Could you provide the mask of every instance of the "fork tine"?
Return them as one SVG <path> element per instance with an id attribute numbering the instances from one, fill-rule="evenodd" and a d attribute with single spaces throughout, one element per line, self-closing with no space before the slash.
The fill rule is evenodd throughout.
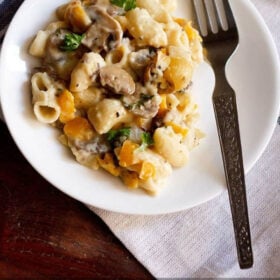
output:
<path id="1" fill-rule="evenodd" d="M 196 19 L 197 27 L 199 29 L 200 33 L 202 36 L 206 36 L 208 33 L 208 29 L 207 25 L 208 25 L 207 21 L 207 17 L 205 11 L 203 0 L 192 0 L 192 4 L 193 6 Z"/>
<path id="2" fill-rule="evenodd" d="M 235 21 L 233 15 L 231 11 L 230 5 L 228 0 L 192 0 L 193 5 L 198 25 L 198 27 L 203 35 L 206 36 L 210 30 L 213 33 L 217 33 L 221 29 L 225 31 L 232 27 L 235 27 Z"/>
<path id="3" fill-rule="evenodd" d="M 217 9 L 216 4 L 214 0 L 204 0 L 204 5 L 206 12 L 209 26 L 208 31 L 209 32 L 211 32 L 215 34 L 218 33 L 219 29 L 219 25 Z"/>
<path id="4" fill-rule="evenodd" d="M 212 33 L 214 34 L 218 33 L 219 29 L 219 24 L 217 11 L 216 4 L 214 0 L 192 0 L 193 7 L 195 12 L 198 28 L 202 36 L 205 37 L 210 34 Z"/>
<path id="5" fill-rule="evenodd" d="M 228 0 L 223 0 L 224 9 L 224 13 L 225 11 L 228 27 L 228 29 L 236 29 L 236 25 L 234 17 Z"/>
<path id="6" fill-rule="evenodd" d="M 217 40 L 217 37 L 222 38 L 225 36 L 226 38 L 232 37 L 228 31 L 230 31 L 235 35 L 234 33 L 237 33 L 235 21 L 230 7 L 229 0 L 192 0 L 192 3 L 194 11 L 196 22 L 197 27 L 205 43 Z"/>

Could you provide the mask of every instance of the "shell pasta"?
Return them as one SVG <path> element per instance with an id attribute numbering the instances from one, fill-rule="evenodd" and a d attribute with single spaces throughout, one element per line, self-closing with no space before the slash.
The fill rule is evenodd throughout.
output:
<path id="1" fill-rule="evenodd" d="M 191 150 L 198 145 L 203 134 L 196 126 L 196 121 L 199 117 L 198 107 L 193 100 L 191 92 L 195 68 L 204 60 L 200 36 L 188 20 L 174 17 L 170 12 L 176 10 L 176 0 L 136 0 L 117 6 L 122 1 L 96 0 L 72 0 L 57 9 L 57 21 L 51 23 L 43 30 L 39 30 L 29 47 L 29 53 L 40 60 L 41 66 L 36 68 L 31 78 L 32 103 L 35 116 L 39 121 L 57 128 L 61 132 L 60 141 L 69 148 L 77 162 L 92 169 L 103 169 L 112 176 L 119 177 L 128 188 L 133 189 L 142 188 L 150 194 L 157 194 L 167 183 L 173 168 L 179 168 L 188 163 Z"/>

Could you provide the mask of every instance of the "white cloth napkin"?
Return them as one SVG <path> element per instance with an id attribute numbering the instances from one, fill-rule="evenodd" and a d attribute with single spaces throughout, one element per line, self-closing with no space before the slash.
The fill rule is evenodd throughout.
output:
<path id="1" fill-rule="evenodd" d="M 251 172 L 246 177 L 248 198 L 250 198 L 249 209 L 254 256 L 254 267 L 249 270 L 240 270 L 238 265 L 232 224 L 227 191 L 215 199 L 198 207 L 175 214 L 156 216 L 133 216 L 114 213 L 90 207 L 93 211 L 101 217 L 114 233 L 141 263 L 157 278 L 204 278 L 237 277 L 271 278 L 280 276 L 280 152 L 280 127 L 279 124 L 267 149 Z M 273 35 L 280 54 L 280 0 L 252 0 L 264 18 Z"/>
<path id="2" fill-rule="evenodd" d="M 174 214 L 157 216 L 133 216 L 114 213 L 94 208 L 90 208 L 101 217 L 114 233 L 141 263 L 157 278 L 192 278 L 245 277 L 280 277 L 280 136 L 280 127 L 279 124 L 267 149 L 251 172 L 246 176 L 247 188 L 247 195 L 250 199 L 249 210 L 254 256 L 254 268 L 247 270 L 240 270 L 237 260 L 235 242 L 227 192 L 207 203 L 189 210 Z M 280 54 L 280 0 L 252 0 L 264 18 L 273 35 Z"/>

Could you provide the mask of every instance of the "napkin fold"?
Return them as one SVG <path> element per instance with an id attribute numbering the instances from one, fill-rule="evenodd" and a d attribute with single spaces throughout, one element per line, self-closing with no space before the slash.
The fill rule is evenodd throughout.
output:
<path id="1" fill-rule="evenodd" d="M 247 189 L 247 195 L 250 199 L 249 210 L 254 257 L 254 267 L 249 270 L 240 270 L 238 266 L 232 221 L 227 192 L 225 192 L 218 197 L 204 204 L 188 210 L 173 214 L 155 216 L 125 215 L 102 210 L 88 206 L 92 211 L 99 215 L 112 231 L 144 266 L 157 278 L 204 278 L 237 277 L 271 278 L 280 276 L 280 156 L 280 120 L 268 147 L 256 165 L 246 177 Z M 252 0 L 264 18 L 276 42 L 280 54 L 280 32 L 279 28 L 280 22 L 280 0 Z M 0 0 L 0 43 L 8 23 L 23 0 Z"/>

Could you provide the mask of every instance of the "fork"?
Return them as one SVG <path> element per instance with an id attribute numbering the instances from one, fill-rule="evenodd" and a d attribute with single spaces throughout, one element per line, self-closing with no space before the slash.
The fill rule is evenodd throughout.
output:
<path id="1" fill-rule="evenodd" d="M 231 8 L 228 0 L 192 0 L 192 4 L 195 12 L 197 22 L 197 26 L 203 39 L 204 45 L 206 49 L 208 59 L 215 73 L 216 82 L 212 98 L 222 154 L 231 210 L 236 243 L 239 265 L 241 269 L 249 268 L 253 266 L 253 256 L 247 205 L 245 181 L 242 153 L 235 93 L 227 81 L 225 70 L 225 65 L 237 47 L 238 43 L 238 32 Z"/>

